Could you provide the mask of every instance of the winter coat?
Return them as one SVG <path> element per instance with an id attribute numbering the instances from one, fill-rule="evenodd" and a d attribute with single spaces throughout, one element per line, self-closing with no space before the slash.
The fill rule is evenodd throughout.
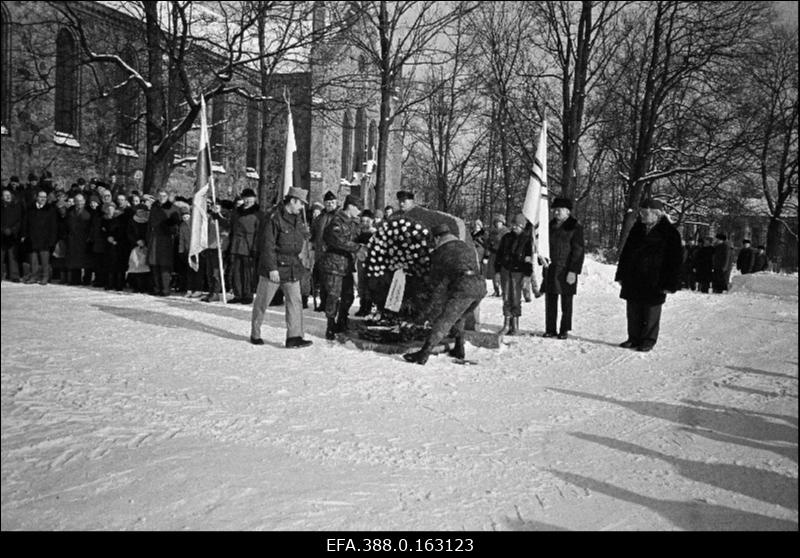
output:
<path id="1" fill-rule="evenodd" d="M 745 274 L 752 273 L 753 271 L 756 251 L 749 247 L 743 247 L 739 252 L 737 259 L 736 266 L 740 273 Z"/>
<path id="2" fill-rule="evenodd" d="M 182 220 L 179 226 L 176 245 L 176 253 L 182 255 L 187 255 L 190 249 L 191 237 L 191 229 L 190 222 L 184 221 Z"/>
<path id="3" fill-rule="evenodd" d="M 292 215 L 285 210 L 285 206 L 281 204 L 265 219 L 258 240 L 258 262 L 257 267 L 259 276 L 268 277 L 270 272 L 278 270 L 281 282 L 293 282 L 302 280 L 307 272 L 300 259 L 300 254 L 306 241 L 310 235 L 306 224 L 301 214 Z"/>
<path id="4" fill-rule="evenodd" d="M 560 226 L 554 218 L 549 224 L 549 247 L 551 264 L 546 268 L 541 291 L 549 294 L 575 295 L 577 291 L 577 277 L 581 272 L 585 254 L 583 229 L 580 223 L 570 215 Z M 571 285 L 566 282 L 568 272 L 576 273 L 576 281 Z"/>
<path id="5" fill-rule="evenodd" d="M 729 274 L 731 272 L 733 264 L 733 247 L 726 241 L 722 241 L 714 246 L 713 267 L 715 273 L 721 273 L 725 275 Z"/>
<path id="6" fill-rule="evenodd" d="M 0 227 L 2 230 L 2 244 L 5 248 L 14 245 L 19 239 L 21 235 L 23 222 L 23 209 L 21 205 L 13 201 L 9 203 L 2 202 L 2 212 L 0 216 Z"/>
<path id="7" fill-rule="evenodd" d="M 762 254 L 757 251 L 754 255 L 754 261 L 752 271 L 754 273 L 768 270 L 769 266 L 769 261 L 766 253 Z"/>
<path id="8" fill-rule="evenodd" d="M 333 275 L 344 276 L 355 271 L 354 260 L 360 245 L 355 241 L 359 233 L 359 224 L 341 210 L 337 210 L 325 229 L 323 236 L 323 241 L 325 245 L 325 251 L 320 261 L 320 269 L 325 273 Z"/>
<path id="9" fill-rule="evenodd" d="M 667 300 L 664 291 L 675 292 L 680 289 L 680 270 L 682 249 L 680 234 L 666 217 L 662 217 L 649 232 L 641 221 L 637 221 L 631 230 L 621 253 L 616 273 L 615 280 L 621 283 L 620 298 L 648 305 L 661 305 Z"/>
<path id="10" fill-rule="evenodd" d="M 325 247 L 323 238 L 325 229 L 337 211 L 322 211 L 313 221 L 311 225 L 311 236 L 315 252 L 318 258 L 324 251 Z"/>
<path id="11" fill-rule="evenodd" d="M 483 228 L 471 234 L 472 238 L 479 260 L 482 261 L 486 255 L 486 230 Z"/>
<path id="12" fill-rule="evenodd" d="M 498 229 L 496 228 L 492 228 L 489 233 L 487 239 L 486 246 L 486 250 L 487 254 L 491 256 L 496 254 L 499 248 L 500 242 L 502 238 L 509 230 L 509 229 L 503 226 Z"/>
<path id="13" fill-rule="evenodd" d="M 429 283 L 432 287 L 431 304 L 429 308 L 430 313 L 439 308 L 450 298 L 472 298 L 480 300 L 486 295 L 486 283 L 480 272 L 480 268 L 475 256 L 474 248 L 450 234 L 431 254 L 431 268 L 428 278 Z"/>
<path id="14" fill-rule="evenodd" d="M 102 229 L 104 217 L 100 208 L 92 212 L 92 217 L 90 231 L 90 241 L 92 254 L 103 254 L 107 245 Z"/>
<path id="15" fill-rule="evenodd" d="M 67 239 L 67 244 L 66 265 L 68 269 L 78 269 L 91 267 L 90 253 L 88 244 L 92 217 L 90 211 L 84 207 L 79 213 L 76 207 L 72 207 L 67 213 L 66 217 Z"/>
<path id="16" fill-rule="evenodd" d="M 109 219 L 104 217 L 101 222 L 100 227 L 101 234 L 104 247 L 103 251 L 106 261 L 111 265 L 115 266 L 124 261 L 128 257 L 130 250 L 127 249 L 126 235 L 123 226 L 121 214 Z"/>
<path id="17" fill-rule="evenodd" d="M 57 212 L 54 206 L 46 203 L 40 210 L 35 203 L 28 210 L 25 217 L 25 236 L 29 239 L 31 250 L 37 251 L 52 250 L 58 239 L 58 219 Z"/>
<path id="18" fill-rule="evenodd" d="M 532 260 L 532 240 L 530 234 L 526 231 L 522 231 L 519 235 L 510 230 L 501 239 L 495 259 L 495 273 L 500 273 L 502 269 L 513 272 L 521 272 L 527 277 L 531 276 L 533 271 Z"/>
<path id="19" fill-rule="evenodd" d="M 170 268 L 174 267 L 174 245 L 181 219 L 179 210 L 169 201 L 164 204 L 154 203 L 151 207 L 147 231 L 148 265 Z"/>
<path id="20" fill-rule="evenodd" d="M 710 282 L 712 277 L 713 263 L 713 254 L 714 250 L 713 246 L 700 246 L 695 251 L 693 259 L 693 263 L 697 280 L 701 282 Z"/>
<path id="21" fill-rule="evenodd" d="M 259 227 L 264 219 L 262 212 L 260 212 L 258 203 L 247 209 L 236 208 L 233 213 L 230 226 L 230 254 L 246 256 L 255 256 L 256 252 L 256 240 Z"/>

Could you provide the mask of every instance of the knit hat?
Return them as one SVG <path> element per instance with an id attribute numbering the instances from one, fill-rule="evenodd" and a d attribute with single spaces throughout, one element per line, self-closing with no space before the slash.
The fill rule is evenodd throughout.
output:
<path id="1" fill-rule="evenodd" d="M 570 199 L 562 197 L 556 197 L 552 204 L 552 209 L 561 208 L 565 208 L 571 211 L 573 207 L 572 201 Z"/>

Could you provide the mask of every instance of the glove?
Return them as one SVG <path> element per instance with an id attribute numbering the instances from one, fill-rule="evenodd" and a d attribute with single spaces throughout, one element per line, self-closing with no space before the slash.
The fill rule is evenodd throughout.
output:
<path id="1" fill-rule="evenodd" d="M 566 280 L 567 284 L 571 285 L 575 284 L 577 279 L 577 275 L 573 272 L 568 272 L 566 278 Z"/>
<path id="2" fill-rule="evenodd" d="M 273 270 L 269 272 L 269 280 L 274 283 L 280 283 L 280 276 L 279 271 L 275 270 Z"/>

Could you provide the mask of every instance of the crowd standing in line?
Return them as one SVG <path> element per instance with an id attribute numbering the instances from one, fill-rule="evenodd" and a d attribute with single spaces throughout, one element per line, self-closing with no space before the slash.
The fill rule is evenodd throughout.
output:
<path id="1" fill-rule="evenodd" d="M 396 213 L 391 204 L 372 213 L 355 196 L 347 196 L 340 208 L 337 195 L 330 191 L 309 208 L 306 191 L 295 188 L 272 209 L 260 208 L 255 191 L 245 188 L 236 199 L 209 203 L 208 248 L 201 252 L 197 271 L 188 266 L 191 202 L 162 188 L 153 195 L 122 189 L 115 181 L 77 179 L 69 188 L 55 184 L 49 172 L 39 178 L 32 172 L 24 185 L 13 175 L 2 191 L 2 280 L 46 285 L 51 282 L 167 296 L 178 293 L 207 302 L 220 301 L 222 292 L 219 249 L 223 252 L 224 279 L 233 291 L 229 303 L 253 305 L 250 342 L 262 345 L 261 327 L 268 304 L 283 301 L 286 313 L 286 348 L 303 348 L 312 343 L 304 338 L 302 311 L 311 296 L 314 310 L 326 313 L 326 339 L 346 331 L 357 284 L 360 306 L 356 316 L 368 316 L 379 302 L 372 299 L 364 273 L 365 248 L 380 222 Z M 453 329 L 456 340 L 452 355 L 463 359 L 463 321 L 486 294 L 485 280 L 492 280 L 492 296 L 503 297 L 503 335 L 518 335 L 523 300 L 545 294 L 545 337 L 567 338 L 572 326 L 573 301 L 584 260 L 583 226 L 571 215 L 571 200 L 557 197 L 553 202 L 553 218 L 549 224 L 550 258 L 546 263 L 541 291 L 531 280 L 535 261 L 531 224 L 519 213 L 508 228 L 503 215 L 495 215 L 489 231 L 476 219 L 469 232 L 474 251 L 446 226 L 431 229 L 434 246 L 431 256 L 435 303 L 429 308 L 434 329 L 420 351 L 405 355 L 407 360 L 424 365 L 432 347 Z M 734 258 L 734 250 L 723 233 L 684 243 L 657 200 L 644 200 L 640 206 L 639 218 L 622 250 L 616 274 L 627 309 L 628 337 L 620 346 L 649 352 L 658 340 L 661 310 L 667 295 L 681 288 L 718 293 L 728 290 L 733 266 L 743 275 L 769 269 L 764 246 L 752 249 L 747 238 Z M 412 216 L 416 208 L 412 192 L 398 192 L 399 214 Z"/>

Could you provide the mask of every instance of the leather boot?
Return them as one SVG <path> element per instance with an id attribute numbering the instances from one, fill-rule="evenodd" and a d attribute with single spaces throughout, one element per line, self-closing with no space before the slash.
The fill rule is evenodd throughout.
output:
<path id="1" fill-rule="evenodd" d="M 349 320 L 347 315 L 340 315 L 336 323 L 336 333 L 344 333 L 348 331 L 349 327 Z"/>
<path id="2" fill-rule="evenodd" d="M 464 340 L 463 336 L 457 336 L 454 340 L 454 344 L 453 348 L 448 351 L 449 356 L 459 359 L 465 359 L 465 353 Z"/>
<path id="3" fill-rule="evenodd" d="M 303 348 L 311 345 L 313 341 L 303 339 L 303 337 L 290 337 L 286 339 L 285 346 L 287 348 Z"/>
<path id="4" fill-rule="evenodd" d="M 325 334 L 325 338 L 329 340 L 335 340 L 336 336 L 336 322 L 335 318 L 327 318 L 327 326 Z"/>
<path id="5" fill-rule="evenodd" d="M 519 318 L 517 317 L 513 317 L 511 318 L 510 319 L 510 326 L 508 330 L 507 335 L 517 335 L 519 331 Z"/>
<path id="6" fill-rule="evenodd" d="M 419 351 L 404 354 L 403 357 L 407 362 L 416 363 L 421 365 L 425 365 L 430 355 L 430 343 L 426 341 L 423 345 Z"/>
<path id="7" fill-rule="evenodd" d="M 506 335 L 509 331 L 511 327 L 512 319 L 511 317 L 504 317 L 504 324 L 502 328 L 498 331 L 498 335 Z"/>

